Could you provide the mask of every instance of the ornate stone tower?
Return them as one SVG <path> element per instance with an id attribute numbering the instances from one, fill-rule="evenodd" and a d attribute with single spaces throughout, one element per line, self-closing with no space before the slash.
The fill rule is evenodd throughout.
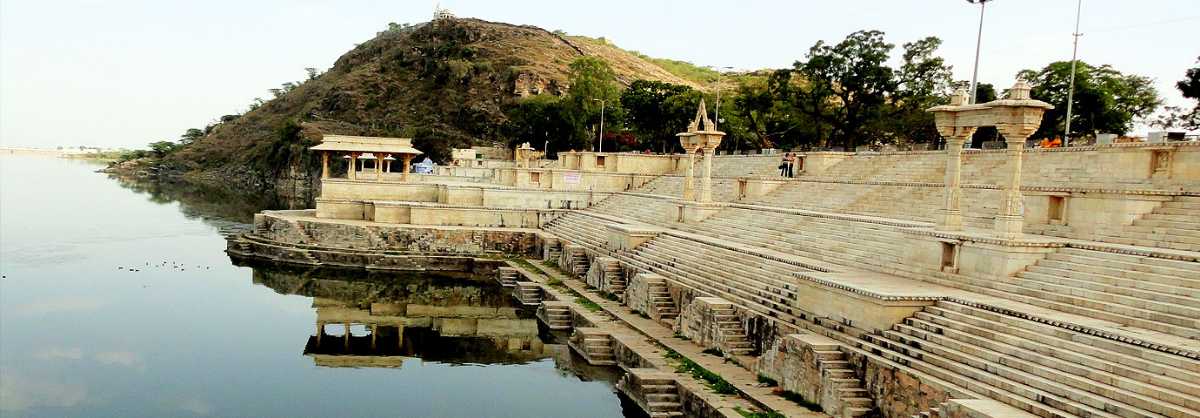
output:
<path id="1" fill-rule="evenodd" d="M 725 133 L 717 130 L 714 123 L 707 115 L 705 103 L 702 98 L 695 117 L 689 125 L 686 132 L 677 134 L 684 151 L 687 155 L 686 175 L 683 190 L 683 202 L 680 206 L 680 220 L 684 222 L 697 222 L 707 217 L 720 208 L 712 203 L 712 157 L 715 153 L 715 149 L 719 146 Z M 695 193 L 694 186 L 694 174 L 695 158 L 698 153 L 703 159 L 703 170 L 699 193 Z"/>

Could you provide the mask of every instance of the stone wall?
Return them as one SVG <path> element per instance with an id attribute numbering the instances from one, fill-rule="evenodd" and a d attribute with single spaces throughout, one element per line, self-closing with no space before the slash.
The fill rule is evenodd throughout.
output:
<path id="1" fill-rule="evenodd" d="M 592 260 L 584 277 L 585 282 L 591 287 L 607 293 L 614 294 L 622 293 L 626 290 L 613 282 L 614 276 L 620 274 L 620 267 L 616 259 L 609 257 L 601 257 L 597 256 Z"/>
<path id="2" fill-rule="evenodd" d="M 952 397 L 966 397 L 966 394 L 951 394 L 937 387 L 924 383 L 906 367 L 869 358 L 864 355 L 847 353 L 848 359 L 858 375 L 862 377 L 864 387 L 869 393 L 881 415 L 885 418 L 908 418 L 937 406 Z"/>
<path id="3" fill-rule="evenodd" d="M 482 254 L 490 252 L 501 252 L 506 254 L 535 255 L 540 253 L 540 240 L 536 231 L 503 229 L 403 226 L 299 220 L 267 214 L 257 218 L 255 223 L 262 222 L 263 237 L 284 244 L 319 244 L 324 247 L 448 254 Z"/>
<path id="4" fill-rule="evenodd" d="M 737 329 L 726 328 L 728 323 L 722 319 L 722 315 L 729 314 L 736 317 L 735 308 L 729 301 L 716 297 L 696 297 L 681 309 L 678 333 L 703 347 L 719 349 L 726 353 L 733 352 L 730 336 L 736 332 L 744 336 L 744 329 L 740 329 L 741 325 L 740 317 L 734 320 L 737 324 Z"/>
<path id="5" fill-rule="evenodd" d="M 650 300 L 649 290 L 651 282 L 663 282 L 664 280 L 660 275 L 649 273 L 642 273 L 631 276 L 625 292 L 625 302 L 628 307 L 633 310 L 651 317 L 653 319 L 657 320 L 660 318 L 655 317 Z"/>

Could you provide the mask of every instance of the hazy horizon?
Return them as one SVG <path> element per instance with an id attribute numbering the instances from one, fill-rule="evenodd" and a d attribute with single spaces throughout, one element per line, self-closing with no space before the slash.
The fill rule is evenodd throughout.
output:
<path id="1" fill-rule="evenodd" d="M 0 145 L 46 147 L 65 146 L 138 147 L 155 140 L 176 140 L 187 128 L 200 128 L 224 114 L 243 112 L 255 97 L 269 98 L 268 89 L 305 78 L 304 67 L 327 69 L 342 54 L 387 27 L 388 22 L 415 23 L 430 20 L 434 2 L 283 0 L 248 2 L 219 1 L 181 4 L 140 0 L 21 1 L 0 0 Z M 790 67 L 818 40 L 836 42 L 858 29 L 881 29 L 899 53 L 901 44 L 932 35 L 945 41 L 938 54 L 954 67 L 955 79 L 970 80 L 979 8 L 960 0 L 909 2 L 869 1 L 814 4 L 764 1 L 725 2 L 691 1 L 576 3 L 545 1 L 495 2 L 441 1 L 456 15 L 539 27 L 606 39 L 623 48 L 653 56 L 715 66 L 753 69 Z M 1200 14 L 1188 0 L 1133 2 L 1088 0 L 1083 5 L 1079 59 L 1095 65 L 1110 64 L 1119 71 L 1152 77 L 1168 105 L 1187 105 L 1173 85 L 1196 62 L 1200 46 L 1190 39 Z M 979 81 L 1006 88 L 1020 69 L 1040 68 L 1053 61 L 1070 59 L 1076 1 L 1001 0 L 987 3 Z"/>

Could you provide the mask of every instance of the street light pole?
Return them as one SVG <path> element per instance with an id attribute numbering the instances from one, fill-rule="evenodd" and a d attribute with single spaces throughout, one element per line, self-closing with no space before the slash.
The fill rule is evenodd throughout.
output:
<path id="1" fill-rule="evenodd" d="M 591 99 L 594 101 L 599 101 L 602 106 L 601 119 L 599 133 L 599 151 L 597 152 L 603 153 L 603 137 L 604 129 L 605 109 L 606 105 L 605 100 L 601 99 Z"/>
<path id="2" fill-rule="evenodd" d="M 716 101 L 716 106 L 714 118 L 714 130 L 716 130 L 720 122 L 719 113 L 720 108 L 721 88 L 722 84 L 721 82 L 723 74 L 723 70 L 731 70 L 733 67 L 715 67 L 717 74 Z"/>
<path id="3" fill-rule="evenodd" d="M 1073 34 L 1074 40 L 1070 74 L 1070 78 L 1067 105 L 1066 117 L 1062 142 L 1064 148 L 1069 145 L 1070 137 L 1070 125 L 1073 114 L 1073 95 L 1074 89 L 1077 58 L 1077 50 L 1079 38 L 1082 34 L 1079 31 L 1082 0 L 1078 0 L 1077 5 L 1077 16 L 1075 30 Z"/>
<path id="4" fill-rule="evenodd" d="M 992 0 L 966 0 L 972 4 L 978 3 L 980 6 L 980 13 L 979 26 L 977 36 L 977 47 L 972 78 L 969 89 L 970 104 L 976 103 L 977 79 L 980 55 L 983 20 L 986 3 Z"/>

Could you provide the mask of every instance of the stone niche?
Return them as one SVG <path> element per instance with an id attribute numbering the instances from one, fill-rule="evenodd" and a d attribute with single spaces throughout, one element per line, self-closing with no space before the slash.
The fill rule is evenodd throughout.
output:
<path id="1" fill-rule="evenodd" d="M 1027 192 L 1025 198 L 1025 214 L 1026 232 L 1039 234 L 1060 235 L 1068 234 L 1072 237 L 1087 239 L 1094 239 L 1103 232 L 1131 225 L 1134 221 L 1151 212 L 1164 202 L 1172 199 L 1171 195 L 1161 194 L 1092 193 L 1086 192 Z"/>
<path id="2" fill-rule="evenodd" d="M 1013 240 L 1002 240 L 987 236 L 967 234 L 945 234 L 937 236 L 911 235 L 913 244 L 906 256 L 905 263 L 932 272 L 939 271 L 950 274 L 957 274 L 975 277 L 1010 277 L 1043 258 L 1049 253 L 1056 251 L 1059 246 L 1049 239 Z"/>
<path id="3" fill-rule="evenodd" d="M 765 178 L 746 177 L 738 178 L 738 200 L 751 200 L 760 198 L 772 192 L 785 182 L 784 180 Z"/>

